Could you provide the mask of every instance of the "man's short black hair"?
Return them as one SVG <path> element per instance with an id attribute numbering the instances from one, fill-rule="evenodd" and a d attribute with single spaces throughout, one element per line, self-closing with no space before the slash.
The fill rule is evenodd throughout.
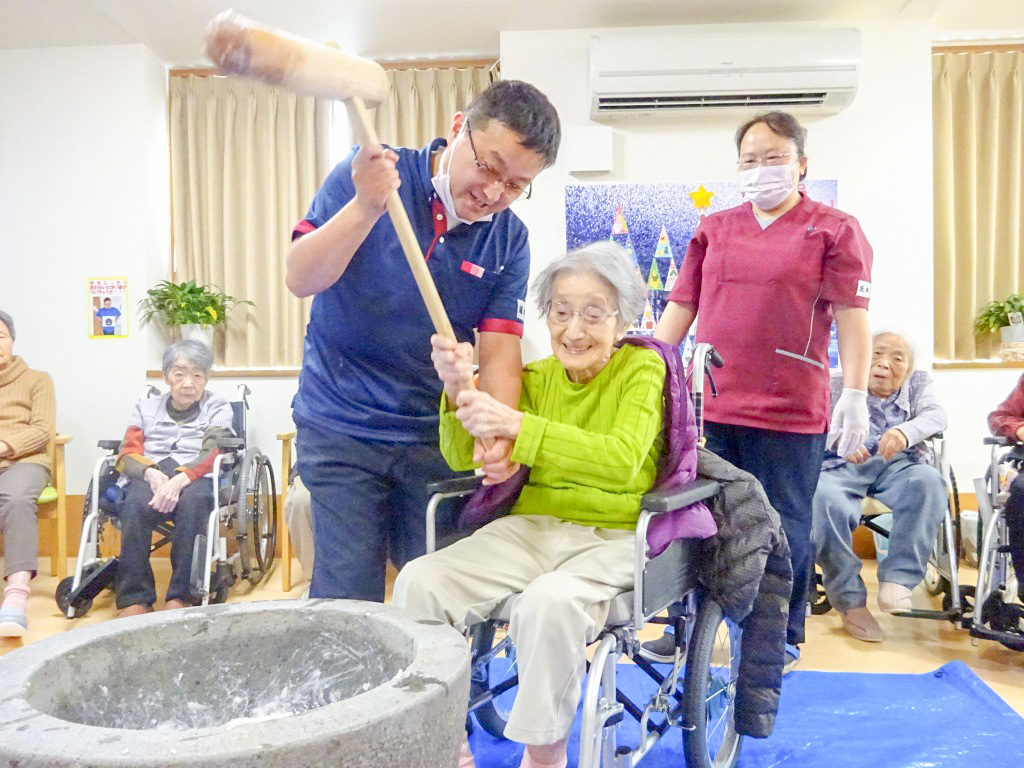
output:
<path id="1" fill-rule="evenodd" d="M 553 165 L 556 159 L 561 137 L 560 124 L 557 112 L 546 96 L 535 87 L 523 81 L 511 80 L 501 80 L 492 84 L 472 101 L 466 109 L 465 116 L 471 127 L 485 128 L 492 119 L 501 122 L 520 137 L 520 144 L 525 148 L 535 152 L 543 158 L 545 168 Z"/>

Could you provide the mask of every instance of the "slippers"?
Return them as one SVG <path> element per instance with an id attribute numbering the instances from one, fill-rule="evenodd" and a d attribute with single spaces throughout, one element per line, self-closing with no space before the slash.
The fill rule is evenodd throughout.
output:
<path id="1" fill-rule="evenodd" d="M 22 637 L 27 630 L 27 614 L 19 612 L 8 611 L 6 612 L 0 612 L 0 637 L 7 637 L 11 638 Z"/>

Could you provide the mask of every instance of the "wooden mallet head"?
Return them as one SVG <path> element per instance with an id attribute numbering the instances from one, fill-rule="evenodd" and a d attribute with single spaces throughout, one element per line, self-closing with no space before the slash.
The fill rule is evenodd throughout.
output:
<path id="1" fill-rule="evenodd" d="M 343 53 L 339 50 L 261 25 L 229 10 L 213 18 L 205 31 L 206 53 L 222 72 L 245 76 L 309 95 L 339 100 L 362 99 L 370 108 L 385 100 L 389 88 L 384 69 L 375 62 Z"/>

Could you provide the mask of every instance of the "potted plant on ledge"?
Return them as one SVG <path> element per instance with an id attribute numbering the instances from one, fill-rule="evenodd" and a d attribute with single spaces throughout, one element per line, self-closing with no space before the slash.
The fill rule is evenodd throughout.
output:
<path id="1" fill-rule="evenodd" d="M 197 284 L 192 280 L 176 283 L 164 280 L 149 290 L 138 306 L 141 313 L 140 325 L 144 325 L 154 319 L 169 329 L 179 328 L 183 339 L 193 338 L 204 342 L 212 348 L 215 328 L 223 324 L 229 309 L 240 304 L 255 306 L 253 302 L 229 296 L 214 286 Z"/>
<path id="2" fill-rule="evenodd" d="M 1001 301 L 993 301 L 983 308 L 975 320 L 975 331 L 980 334 L 995 333 L 998 329 L 1000 336 L 999 355 L 1005 361 L 1024 361 L 1024 294 L 1011 294 Z"/>

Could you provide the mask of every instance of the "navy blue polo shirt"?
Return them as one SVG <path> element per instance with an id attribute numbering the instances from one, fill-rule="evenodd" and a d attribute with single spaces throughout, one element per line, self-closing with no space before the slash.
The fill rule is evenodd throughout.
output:
<path id="1" fill-rule="evenodd" d="M 314 298 L 306 334 L 299 388 L 292 404 L 295 425 L 371 439 L 399 442 L 438 441 L 438 406 L 442 387 L 430 359 L 430 336 L 434 330 L 388 214 L 379 218 L 337 282 Z M 398 149 L 399 192 L 458 340 L 473 342 L 473 329 L 522 335 L 529 266 L 529 252 L 526 226 L 509 210 L 496 214 L 491 221 L 459 225 L 449 231 L 431 182 L 430 154 L 446 144 L 440 138 L 421 150 Z M 356 195 L 350 172 L 356 148 L 331 172 L 314 199 L 304 220 L 295 227 L 293 239 L 321 226 Z"/>

